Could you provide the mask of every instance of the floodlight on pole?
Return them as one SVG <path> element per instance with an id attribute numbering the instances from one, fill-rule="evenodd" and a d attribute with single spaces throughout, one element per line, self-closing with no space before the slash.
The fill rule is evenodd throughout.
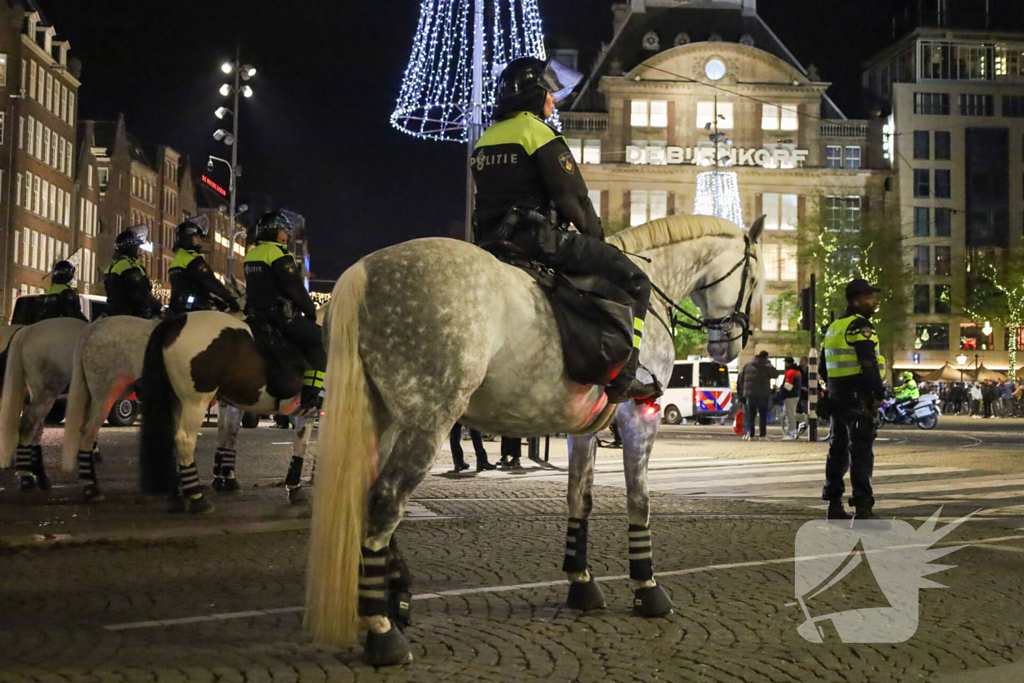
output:
<path id="1" fill-rule="evenodd" d="M 247 98 L 248 98 L 252 97 L 253 93 L 253 91 L 251 87 L 247 85 L 245 85 L 242 89 L 242 94 Z"/>
<path id="2" fill-rule="evenodd" d="M 215 116 L 219 119 L 223 119 L 226 114 L 232 113 L 230 109 L 222 106 L 218 108 L 215 112 Z"/>
<path id="3" fill-rule="evenodd" d="M 213 134 L 214 139 L 219 142 L 224 140 L 229 134 L 226 130 L 222 129 L 217 129 Z"/>
<path id="4" fill-rule="evenodd" d="M 256 73 L 256 69 L 250 65 L 245 65 L 241 67 L 241 76 L 244 81 L 250 80 Z"/>
<path id="5" fill-rule="evenodd" d="M 220 94 L 225 97 L 231 95 L 231 87 L 227 84 L 223 84 L 219 90 Z"/>
<path id="6" fill-rule="evenodd" d="M 232 73 L 233 69 L 233 64 L 229 62 L 222 63 L 221 69 L 223 73 L 228 74 Z"/>

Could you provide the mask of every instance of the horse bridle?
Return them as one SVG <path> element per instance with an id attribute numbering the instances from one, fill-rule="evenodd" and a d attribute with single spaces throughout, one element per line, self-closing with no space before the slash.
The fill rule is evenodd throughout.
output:
<path id="1" fill-rule="evenodd" d="M 743 258 L 722 276 L 711 282 L 697 287 L 693 291 L 703 291 L 720 284 L 742 267 L 742 278 L 740 290 L 733 312 L 724 317 L 702 319 L 695 316 L 681 307 L 652 282 L 652 289 L 665 303 L 672 327 L 671 332 L 674 338 L 676 326 L 701 332 L 716 331 L 722 334 L 728 334 L 734 324 L 740 324 L 742 331 L 738 336 L 715 340 L 717 342 L 729 342 L 741 340 L 745 346 L 750 335 L 750 315 L 753 298 L 753 287 L 747 292 L 749 277 L 753 263 L 757 261 L 749 237 L 744 236 L 745 246 Z M 693 322 L 682 321 L 676 318 L 674 312 L 679 312 Z"/>

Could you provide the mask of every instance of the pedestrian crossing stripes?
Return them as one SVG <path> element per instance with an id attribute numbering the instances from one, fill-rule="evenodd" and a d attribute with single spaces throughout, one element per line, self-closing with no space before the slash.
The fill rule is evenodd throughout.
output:
<path id="1" fill-rule="evenodd" d="M 652 454 L 648 474 L 648 483 L 651 491 L 709 498 L 730 498 L 824 508 L 820 493 L 824 480 L 824 458 L 792 461 L 769 457 L 733 458 L 677 454 Z M 983 508 L 982 516 L 1024 516 L 1024 476 L 1000 475 L 951 466 L 875 462 L 873 477 L 877 510 L 889 514 L 921 514 L 940 505 L 946 506 L 943 516 L 967 507 L 972 510 Z M 553 453 L 550 462 L 540 467 L 524 458 L 525 470 L 488 472 L 484 477 L 557 481 L 566 479 L 567 459 L 564 453 Z M 595 468 L 594 485 L 625 488 L 621 456 L 609 457 L 609 451 L 601 451 Z"/>

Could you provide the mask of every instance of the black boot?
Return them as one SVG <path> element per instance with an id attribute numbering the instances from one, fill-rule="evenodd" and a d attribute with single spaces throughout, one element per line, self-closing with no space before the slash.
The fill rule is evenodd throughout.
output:
<path id="1" fill-rule="evenodd" d="M 307 385 L 302 388 L 300 400 L 300 409 L 302 413 L 311 413 L 320 409 L 322 405 L 322 400 L 320 395 L 321 389 L 317 387 Z"/>
<path id="2" fill-rule="evenodd" d="M 644 399 L 653 400 L 661 396 L 663 392 L 660 384 L 655 377 L 653 382 L 646 384 L 637 379 L 636 375 L 639 364 L 639 348 L 634 348 L 629 358 L 617 376 L 605 388 L 605 392 L 610 403 L 621 403 L 631 400 L 639 400 Z"/>
<path id="3" fill-rule="evenodd" d="M 840 497 L 829 501 L 829 505 L 827 515 L 827 520 L 849 520 L 853 518 L 846 510 Z"/>

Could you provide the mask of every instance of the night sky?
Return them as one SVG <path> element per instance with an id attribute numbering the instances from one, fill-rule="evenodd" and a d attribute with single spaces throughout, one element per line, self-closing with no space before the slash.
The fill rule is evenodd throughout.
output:
<path id="1" fill-rule="evenodd" d="M 203 169 L 208 154 L 228 155 L 227 148 L 213 141 L 210 133 L 223 125 L 212 112 L 226 101 L 216 92 L 225 79 L 219 68 L 240 40 L 243 60 L 256 66 L 255 96 L 242 104 L 240 202 L 266 198 L 308 217 L 313 268 L 318 278 L 332 278 L 366 253 L 408 238 L 449 234 L 453 222 L 462 221 L 465 149 L 458 144 L 421 141 L 390 128 L 389 119 L 409 55 L 420 4 L 414 0 L 275 2 L 247 0 L 180 0 L 176 3 L 128 2 L 121 0 L 40 0 L 44 12 L 83 64 L 80 117 L 111 121 L 123 111 L 129 131 L 149 148 L 164 143 L 192 156 L 194 171 Z M 816 64 L 823 79 L 835 83 L 829 93 L 850 118 L 863 115 L 858 87 L 861 63 L 890 41 L 888 0 L 759 0 L 759 14 L 804 65 Z M 611 37 L 611 0 L 539 0 L 548 40 L 581 48 L 585 59 Z M 226 172 L 222 166 L 215 172 L 226 187 Z"/>

